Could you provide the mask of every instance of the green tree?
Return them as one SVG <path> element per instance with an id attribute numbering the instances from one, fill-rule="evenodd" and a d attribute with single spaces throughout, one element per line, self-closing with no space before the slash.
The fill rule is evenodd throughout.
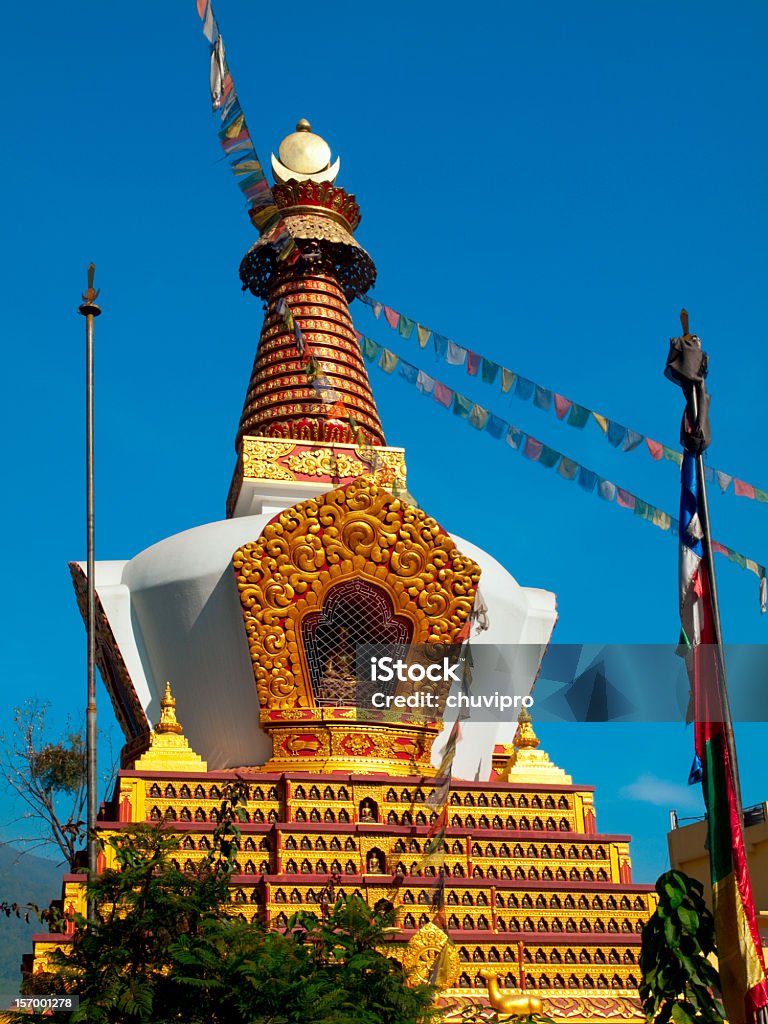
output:
<path id="1" fill-rule="evenodd" d="M 239 841 L 236 794 L 225 801 L 212 849 L 194 874 L 184 873 L 170 863 L 179 841 L 160 826 L 135 826 L 109 839 L 118 865 L 92 881 L 88 888 L 99 909 L 99 919 L 90 923 L 79 917 L 72 948 L 57 955 L 55 973 L 30 978 L 26 991 L 78 992 L 81 1006 L 70 1018 L 72 1024 L 179 1024 L 400 1024 L 420 1024 L 430 1018 L 434 991 L 430 986 L 408 987 L 401 964 L 385 955 L 388 919 L 370 910 L 358 896 L 339 900 L 323 918 L 305 912 L 294 915 L 284 932 L 269 931 L 258 923 L 249 924 L 231 914 L 228 883 Z"/>
<path id="2" fill-rule="evenodd" d="M 28 826 L 28 834 L 13 842 L 25 848 L 53 847 L 60 853 L 71 870 L 75 870 L 78 851 L 85 839 L 86 765 L 85 745 L 81 734 L 69 727 L 57 740 L 50 739 L 46 720 L 47 705 L 32 699 L 14 712 L 14 731 L 0 738 L 0 776 L 8 788 L 15 792 L 25 807 L 21 819 Z"/>
<path id="3" fill-rule="evenodd" d="M 702 883 L 678 871 L 669 871 L 661 876 L 655 884 L 660 903 L 643 930 L 640 964 L 642 978 L 639 990 L 646 1016 L 656 1024 L 722 1024 L 725 1015 L 719 992 L 719 975 L 707 956 L 716 954 L 714 920 L 704 901 Z"/>

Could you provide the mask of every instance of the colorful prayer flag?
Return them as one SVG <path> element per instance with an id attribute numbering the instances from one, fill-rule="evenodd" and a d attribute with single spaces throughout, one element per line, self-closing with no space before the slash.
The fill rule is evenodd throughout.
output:
<path id="1" fill-rule="evenodd" d="M 526 401 L 532 398 L 534 391 L 534 386 L 533 382 L 518 375 L 515 384 L 515 397 Z"/>
<path id="2" fill-rule="evenodd" d="M 552 393 L 547 389 L 537 384 L 534 387 L 534 394 L 533 403 L 535 406 L 543 411 L 548 411 L 551 406 L 552 398 Z"/>
<path id="3" fill-rule="evenodd" d="M 755 498 L 755 488 L 751 485 L 734 477 L 733 483 L 734 487 L 734 492 L 737 496 L 741 496 L 753 499 Z"/>
<path id="4" fill-rule="evenodd" d="M 399 326 L 400 314 L 387 306 L 383 306 L 383 311 L 386 319 L 390 327 L 396 330 Z"/>
<path id="5" fill-rule="evenodd" d="M 435 401 L 447 408 L 452 404 L 453 398 L 453 391 L 446 386 L 438 382 L 435 382 L 433 396 Z"/>
<path id="6" fill-rule="evenodd" d="M 590 413 L 588 409 L 575 403 L 574 402 L 567 417 L 567 423 L 571 426 L 578 428 L 583 428 L 588 421 Z"/>
<path id="7" fill-rule="evenodd" d="M 568 399 L 556 393 L 553 396 L 555 407 L 556 417 L 561 420 L 567 415 L 571 408 L 573 403 Z"/>
<path id="8" fill-rule="evenodd" d="M 419 345 L 422 349 L 426 347 L 431 333 L 430 329 L 423 326 L 421 324 L 417 324 L 417 336 Z"/>
<path id="9" fill-rule="evenodd" d="M 405 340 L 409 340 L 413 332 L 415 326 L 415 322 L 401 314 L 399 318 L 398 327 L 398 331 L 401 337 Z"/>
<path id="10" fill-rule="evenodd" d="M 484 357 L 483 356 L 482 361 L 481 375 L 484 383 L 493 384 L 497 377 L 500 368 L 498 364 Z"/>
<path id="11" fill-rule="evenodd" d="M 388 349 L 382 348 L 378 366 L 386 373 L 390 374 L 394 371 L 399 361 L 399 357 Z"/>
<path id="12" fill-rule="evenodd" d="M 579 464 L 573 460 L 563 456 L 558 467 L 558 473 L 565 479 L 571 481 L 575 479 L 580 468 Z"/>
<path id="13" fill-rule="evenodd" d="M 487 432 L 495 439 L 500 439 L 504 431 L 509 425 L 502 419 L 494 414 L 490 414 L 487 424 Z"/>
<path id="14" fill-rule="evenodd" d="M 447 347 L 446 360 L 449 365 L 455 365 L 459 366 L 464 364 L 467 356 L 467 350 L 453 341 L 448 339 Z"/>

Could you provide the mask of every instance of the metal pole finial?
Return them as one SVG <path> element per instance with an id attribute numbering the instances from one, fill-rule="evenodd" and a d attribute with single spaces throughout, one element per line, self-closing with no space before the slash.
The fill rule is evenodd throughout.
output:
<path id="1" fill-rule="evenodd" d="M 680 319 L 683 333 L 683 337 L 689 337 L 689 315 L 687 310 L 683 308 L 680 313 Z"/>
<path id="2" fill-rule="evenodd" d="M 94 285 L 95 263 L 91 262 L 88 267 L 87 276 L 88 285 L 86 291 L 82 296 L 83 302 L 79 307 L 79 312 L 83 315 L 97 316 L 101 314 L 101 310 L 95 301 L 100 292 L 100 289 L 94 289 Z"/>

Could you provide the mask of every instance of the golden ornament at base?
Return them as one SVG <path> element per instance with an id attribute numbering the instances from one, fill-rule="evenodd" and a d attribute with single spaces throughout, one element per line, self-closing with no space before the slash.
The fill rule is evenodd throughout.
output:
<path id="1" fill-rule="evenodd" d="M 414 936 L 408 941 L 403 958 L 403 964 L 411 984 L 421 984 L 434 983 L 441 989 L 451 988 L 458 976 L 460 964 L 458 952 L 444 931 L 431 922 L 422 926 Z M 432 978 L 436 963 L 440 957 L 442 961 L 438 968 L 436 980 Z"/>

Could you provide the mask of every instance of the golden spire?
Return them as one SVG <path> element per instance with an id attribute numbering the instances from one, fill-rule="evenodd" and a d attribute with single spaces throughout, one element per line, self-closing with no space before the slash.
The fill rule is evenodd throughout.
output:
<path id="1" fill-rule="evenodd" d="M 156 734 L 171 733 L 182 733 L 182 725 L 178 722 L 175 711 L 176 701 L 172 694 L 170 682 L 167 680 L 164 695 L 160 702 L 161 708 L 161 716 L 155 730 Z"/>
<path id="2" fill-rule="evenodd" d="M 161 711 L 160 718 L 150 737 L 149 747 L 135 762 L 133 767 L 137 770 L 178 771 L 194 771 L 203 772 L 207 771 L 207 763 L 192 750 L 183 734 L 182 726 L 176 718 L 176 700 L 172 693 L 170 682 L 166 682 L 164 694 L 160 701 Z"/>
<path id="3" fill-rule="evenodd" d="M 494 767 L 499 778 L 505 782 L 518 782 L 570 784 L 573 780 L 564 771 L 552 763 L 547 753 L 539 749 L 540 741 L 534 731 L 531 717 L 526 708 L 522 709 L 518 717 L 518 724 L 513 743 L 497 746 L 494 755 Z"/>
<path id="4" fill-rule="evenodd" d="M 518 725 L 514 740 L 514 747 L 519 750 L 526 749 L 535 749 L 540 745 L 540 741 L 534 731 L 531 717 L 527 709 L 523 709 L 518 718 Z"/>

